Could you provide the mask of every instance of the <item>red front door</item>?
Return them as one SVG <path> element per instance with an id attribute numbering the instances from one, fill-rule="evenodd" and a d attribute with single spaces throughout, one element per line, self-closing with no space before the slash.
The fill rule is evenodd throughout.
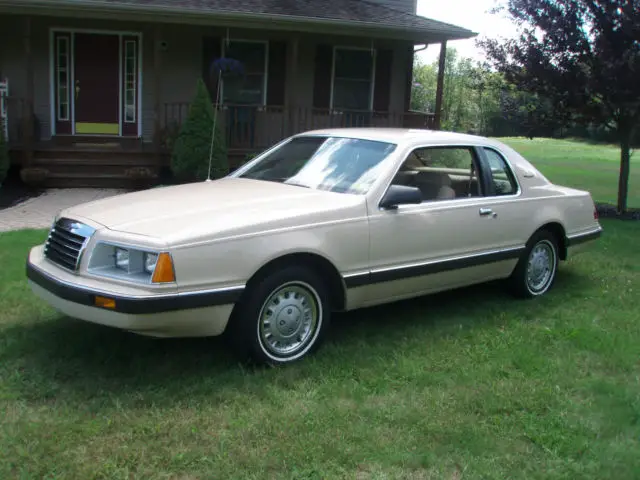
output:
<path id="1" fill-rule="evenodd" d="M 119 35 L 76 33 L 74 40 L 74 66 L 75 80 L 72 90 L 75 100 L 75 134 L 103 135 L 120 135 L 120 129 L 120 39 Z"/>

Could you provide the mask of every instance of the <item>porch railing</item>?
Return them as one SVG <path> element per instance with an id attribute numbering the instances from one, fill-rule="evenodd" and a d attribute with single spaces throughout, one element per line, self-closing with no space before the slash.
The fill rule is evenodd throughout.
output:
<path id="1" fill-rule="evenodd" d="M 385 112 L 334 110 L 303 107 L 225 105 L 218 107 L 218 122 L 227 142 L 228 148 L 242 150 L 257 150 L 266 148 L 291 135 L 310 130 L 327 128 L 360 127 L 392 127 L 434 129 L 436 115 L 417 112 Z M 164 105 L 164 117 L 161 127 L 167 132 L 175 134 L 188 115 L 189 103 L 169 103 Z"/>

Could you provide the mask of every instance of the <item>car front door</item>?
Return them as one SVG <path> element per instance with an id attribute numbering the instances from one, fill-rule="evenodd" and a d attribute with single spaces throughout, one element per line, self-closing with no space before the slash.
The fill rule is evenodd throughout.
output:
<path id="1" fill-rule="evenodd" d="M 495 199 L 485 152 L 476 146 L 457 146 L 437 147 L 425 146 L 413 150 L 400 167 L 390 184 L 412 186 L 421 189 L 423 200 L 420 204 L 400 205 L 396 208 L 371 208 L 370 213 L 370 270 L 366 304 L 374 304 L 447 289 L 507 276 L 522 251 L 522 244 L 505 236 L 500 211 L 494 207 Z"/>

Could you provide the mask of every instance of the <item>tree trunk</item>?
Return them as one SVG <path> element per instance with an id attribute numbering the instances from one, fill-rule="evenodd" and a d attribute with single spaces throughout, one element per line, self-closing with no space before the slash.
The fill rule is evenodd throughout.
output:
<path id="1" fill-rule="evenodd" d="M 632 131 L 630 129 L 626 129 L 620 132 L 621 161 L 620 165 L 618 191 L 617 210 L 619 214 L 625 213 L 627 209 L 628 188 L 630 172 L 630 144 Z"/>

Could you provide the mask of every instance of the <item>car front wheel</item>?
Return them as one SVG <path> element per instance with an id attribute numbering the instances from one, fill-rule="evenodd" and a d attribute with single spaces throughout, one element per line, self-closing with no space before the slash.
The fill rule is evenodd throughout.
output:
<path id="1" fill-rule="evenodd" d="M 323 283 L 311 269 L 291 266 L 273 273 L 250 285 L 246 295 L 239 303 L 231 321 L 230 329 L 233 343 L 240 354 L 262 364 L 281 364 L 290 363 L 306 356 L 318 348 L 327 330 L 330 318 L 330 306 L 327 291 Z"/>
<path id="2" fill-rule="evenodd" d="M 557 272 L 558 264 L 558 243 L 556 238 L 551 232 L 544 230 L 535 234 L 528 242 L 526 252 L 520 260 L 515 269 L 510 279 L 510 285 L 513 292 L 518 296 L 528 298 L 540 296 L 547 292 L 554 283 Z"/>

